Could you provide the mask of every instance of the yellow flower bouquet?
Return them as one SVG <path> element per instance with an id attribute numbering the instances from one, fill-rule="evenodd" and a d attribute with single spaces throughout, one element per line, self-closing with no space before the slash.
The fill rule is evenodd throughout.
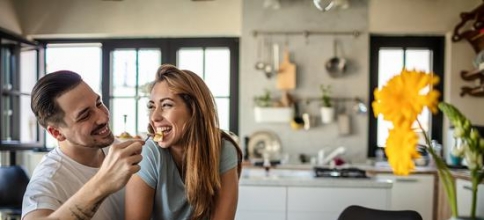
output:
<path id="1" fill-rule="evenodd" d="M 447 195 L 452 214 L 454 218 L 459 216 L 457 207 L 455 183 L 455 179 L 445 162 L 435 151 L 429 138 L 418 119 L 418 116 L 426 106 L 434 115 L 440 109 L 447 117 L 454 126 L 455 130 L 454 136 L 459 139 L 463 146 L 464 151 L 463 156 L 468 164 L 472 185 L 471 219 L 476 219 L 477 187 L 484 177 L 482 158 L 484 154 L 484 142 L 477 130 L 473 128 L 470 122 L 459 110 L 449 103 L 439 102 L 440 92 L 431 88 L 435 85 L 439 83 L 439 78 L 431 73 L 420 71 L 403 69 L 401 73 L 393 77 L 381 88 L 376 88 L 374 92 L 375 100 L 372 104 L 374 111 L 375 117 L 382 113 L 383 119 L 392 123 L 393 127 L 389 130 L 389 134 L 385 144 L 385 152 L 388 158 L 388 161 L 395 175 L 407 175 L 415 169 L 414 160 L 421 157 L 417 150 L 418 136 L 412 125 L 416 122 L 423 134 L 427 145 L 427 150 L 434 160 L 440 179 L 442 182 Z"/>

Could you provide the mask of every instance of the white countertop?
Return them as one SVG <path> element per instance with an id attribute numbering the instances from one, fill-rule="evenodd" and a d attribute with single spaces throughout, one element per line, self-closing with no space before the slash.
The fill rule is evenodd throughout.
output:
<path id="1" fill-rule="evenodd" d="M 248 168 L 244 167 L 239 181 L 239 185 L 244 186 L 290 186 L 313 187 L 328 187 L 351 188 L 392 188 L 392 182 L 390 181 L 378 180 L 374 178 L 342 178 L 320 177 L 314 177 L 313 169 L 299 169 L 281 168 L 271 169 L 268 173 L 263 169 L 259 167 L 257 168 Z"/>

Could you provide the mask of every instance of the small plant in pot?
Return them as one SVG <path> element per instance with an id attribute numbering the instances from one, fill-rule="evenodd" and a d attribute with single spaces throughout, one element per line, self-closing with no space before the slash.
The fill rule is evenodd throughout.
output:
<path id="1" fill-rule="evenodd" d="M 333 101 L 331 97 L 331 86 L 322 84 L 320 87 L 322 95 L 321 97 L 322 101 L 322 106 L 320 110 L 321 112 L 321 119 L 323 124 L 327 124 L 332 122 L 334 121 L 334 117 L 335 111 L 332 102 Z"/>
<path id="2" fill-rule="evenodd" d="M 261 107 L 272 107 L 272 103 L 271 92 L 267 89 L 265 89 L 263 95 L 254 97 L 254 101 L 256 105 L 256 106 Z"/>

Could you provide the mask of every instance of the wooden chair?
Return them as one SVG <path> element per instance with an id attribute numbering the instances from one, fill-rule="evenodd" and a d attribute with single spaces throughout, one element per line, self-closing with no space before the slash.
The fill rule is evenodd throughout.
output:
<path id="1" fill-rule="evenodd" d="M 352 205 L 343 210 L 343 211 L 338 218 L 338 220 L 422 220 L 421 216 L 418 212 L 411 210 L 384 210 L 374 209 L 356 205 Z"/>

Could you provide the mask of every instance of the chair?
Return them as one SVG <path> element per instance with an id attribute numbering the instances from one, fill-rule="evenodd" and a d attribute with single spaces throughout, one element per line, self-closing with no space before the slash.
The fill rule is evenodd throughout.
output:
<path id="1" fill-rule="evenodd" d="M 352 205 L 343 210 L 343 211 L 338 218 L 338 220 L 422 220 L 421 216 L 418 212 L 411 210 L 382 210 L 374 209 L 356 205 Z"/>
<path id="2" fill-rule="evenodd" d="M 27 185 L 29 182 L 29 178 L 25 171 L 22 167 L 18 166 L 0 166 L 0 210 L 3 214 L 7 214 L 11 216 L 20 216 L 21 212 L 23 196 L 25 192 Z"/>

